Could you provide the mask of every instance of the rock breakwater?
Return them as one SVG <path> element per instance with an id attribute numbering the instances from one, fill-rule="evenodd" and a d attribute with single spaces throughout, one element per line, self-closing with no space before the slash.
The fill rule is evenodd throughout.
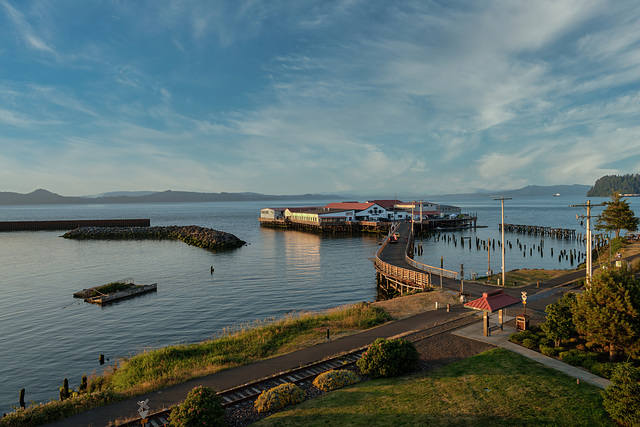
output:
<path id="1" fill-rule="evenodd" d="M 80 227 L 66 233 L 61 237 L 72 239 L 84 240 L 93 239 L 97 240 L 132 239 L 160 239 L 179 240 L 189 245 L 211 250 L 220 250 L 237 248 L 247 244 L 244 241 L 229 233 L 201 227 L 193 225 L 188 226 L 164 226 L 142 227 Z"/>

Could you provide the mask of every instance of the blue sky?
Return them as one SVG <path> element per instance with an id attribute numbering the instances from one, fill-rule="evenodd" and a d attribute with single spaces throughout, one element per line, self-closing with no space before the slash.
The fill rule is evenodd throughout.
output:
<path id="1" fill-rule="evenodd" d="M 271 194 L 359 192 L 388 197 L 398 193 L 437 194 L 520 188 L 527 185 L 592 184 L 604 174 L 640 173 L 640 7 L 636 1 L 389 1 L 375 0 L 87 1 L 83 0 L 37 1 L 0 0 L 0 191 L 29 192 L 41 187 L 65 195 L 83 195 L 119 190 L 252 191 Z"/>

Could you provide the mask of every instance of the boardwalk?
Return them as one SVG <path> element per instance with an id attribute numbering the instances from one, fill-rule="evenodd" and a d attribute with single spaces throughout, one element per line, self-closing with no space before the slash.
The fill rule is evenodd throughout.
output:
<path id="1" fill-rule="evenodd" d="M 397 243 L 390 243 L 387 239 L 376 255 L 374 262 L 377 273 L 378 284 L 387 290 L 391 288 L 402 294 L 407 291 L 428 289 L 432 287 L 432 278 L 434 274 L 453 279 L 457 278 L 457 273 L 430 266 L 414 261 L 411 256 L 413 252 L 413 237 L 411 233 L 411 224 L 403 222 L 398 224 L 393 232 L 399 236 Z"/>

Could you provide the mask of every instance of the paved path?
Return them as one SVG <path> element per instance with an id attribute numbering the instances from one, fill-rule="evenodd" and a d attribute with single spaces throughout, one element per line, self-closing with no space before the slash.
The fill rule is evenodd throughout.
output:
<path id="1" fill-rule="evenodd" d="M 554 358 L 549 357 L 511 342 L 508 339 L 509 335 L 517 331 L 514 327 L 505 326 L 503 331 L 493 331 L 489 337 L 483 336 L 483 328 L 482 324 L 473 324 L 473 325 L 454 331 L 453 334 L 463 337 L 480 341 L 492 344 L 522 355 L 537 362 L 585 382 L 604 388 L 611 384 L 609 380 L 602 378 L 582 369 L 567 364 Z"/>
<path id="2" fill-rule="evenodd" d="M 199 385 L 215 388 L 217 390 L 225 390 L 285 371 L 368 345 L 378 338 L 398 337 L 426 329 L 461 316 L 468 315 L 469 311 L 460 305 L 452 306 L 449 313 L 446 309 L 425 312 L 406 319 L 394 321 L 359 333 L 333 340 L 291 353 L 231 369 L 223 371 L 158 391 L 135 397 L 124 401 L 90 410 L 51 424 L 53 426 L 105 426 L 111 421 L 137 415 L 138 401 L 149 399 L 149 405 L 152 413 L 181 402 L 192 388 Z"/>

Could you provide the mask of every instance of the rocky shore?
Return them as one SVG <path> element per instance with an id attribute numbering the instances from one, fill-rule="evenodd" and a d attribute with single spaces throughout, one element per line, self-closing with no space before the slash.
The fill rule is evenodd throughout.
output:
<path id="1" fill-rule="evenodd" d="M 189 245 L 211 250 L 220 250 L 237 248 L 246 244 L 246 242 L 229 233 L 201 227 L 193 225 L 188 226 L 164 226 L 142 227 L 80 227 L 66 233 L 61 237 L 72 239 L 84 240 L 87 239 L 103 240 L 126 239 L 161 239 L 180 240 Z"/>

